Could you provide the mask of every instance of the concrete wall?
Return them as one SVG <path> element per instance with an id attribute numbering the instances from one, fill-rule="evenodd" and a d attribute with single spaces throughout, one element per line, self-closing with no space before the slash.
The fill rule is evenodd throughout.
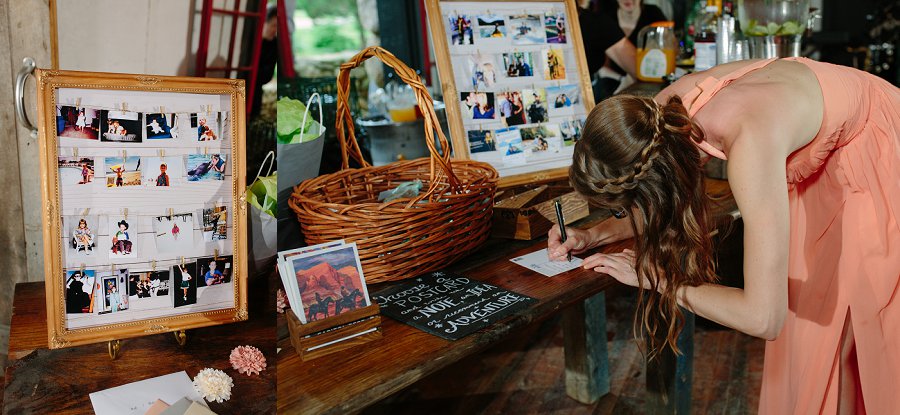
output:
<path id="1" fill-rule="evenodd" d="M 0 238 L 3 248 L 0 252 L 0 337 L 0 362 L 5 362 L 8 340 L 8 330 L 15 284 L 19 282 L 43 280 L 41 222 L 43 209 L 40 194 L 37 141 L 30 137 L 29 131 L 16 120 L 13 95 L 15 76 L 21 66 L 22 59 L 27 56 L 34 58 L 39 67 L 50 67 L 49 13 L 48 0 L 0 0 L 0 150 L 0 190 Z M 26 109 L 31 121 L 36 122 L 36 107 L 34 81 L 26 83 Z"/>
<path id="2" fill-rule="evenodd" d="M 89 2 L 82 0 L 57 0 L 58 52 L 60 69 L 106 72 L 136 73 L 189 76 L 194 74 L 195 58 L 199 43 L 202 0 L 93 0 Z M 227 60 L 232 22 L 231 18 L 216 14 L 211 19 L 209 64 L 220 66 Z M 239 58 L 241 36 L 243 24 L 238 20 L 234 62 Z M 231 10 L 234 5 L 234 0 L 215 0 L 214 7 Z"/>

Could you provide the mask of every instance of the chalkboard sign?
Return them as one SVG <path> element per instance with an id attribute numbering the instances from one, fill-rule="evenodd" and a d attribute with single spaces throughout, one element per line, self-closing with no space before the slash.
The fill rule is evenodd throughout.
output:
<path id="1" fill-rule="evenodd" d="M 427 332 L 449 340 L 457 340 L 497 322 L 518 311 L 526 308 L 538 300 L 488 284 L 477 281 L 455 274 L 438 271 L 412 279 L 402 284 L 376 293 L 372 298 L 380 305 L 382 314 Z"/>

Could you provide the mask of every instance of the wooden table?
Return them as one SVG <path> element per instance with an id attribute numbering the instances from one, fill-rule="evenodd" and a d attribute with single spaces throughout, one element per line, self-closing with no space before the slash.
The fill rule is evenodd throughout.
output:
<path id="1" fill-rule="evenodd" d="M 47 327 L 44 282 L 21 283 L 16 285 L 9 346 L 9 357 L 3 403 L 3 414 L 53 413 L 58 414 L 93 414 L 89 393 L 129 383 L 184 370 L 192 378 L 202 369 L 208 367 L 223 370 L 233 378 L 232 399 L 224 403 L 209 403 L 210 408 L 218 414 L 274 414 L 275 402 L 275 380 L 274 357 L 276 351 L 274 305 L 269 299 L 266 277 L 255 281 L 251 280 L 250 319 L 245 322 L 188 330 L 186 346 L 179 346 L 171 332 L 124 340 L 118 358 L 111 361 L 105 343 L 53 350 L 47 349 Z M 258 376 L 248 376 L 237 373 L 229 363 L 230 350 L 239 345 L 254 345 L 267 356 L 269 367 Z"/>
<path id="2" fill-rule="evenodd" d="M 537 299 L 538 303 L 492 326 L 457 341 L 448 341 L 388 318 L 382 318 L 383 338 L 338 353 L 305 362 L 301 360 L 286 337 L 282 315 L 279 319 L 279 353 L 277 357 L 278 385 L 277 413 L 328 414 L 353 413 L 412 384 L 418 380 L 465 357 L 496 344 L 517 328 L 562 313 L 565 343 L 567 394 L 582 402 L 593 402 L 609 390 L 607 369 L 604 290 L 617 282 L 607 276 L 579 269 L 548 278 L 512 263 L 509 259 L 546 246 L 546 241 L 515 241 L 495 239 L 449 269 L 471 278 L 499 286 Z M 690 388 L 689 357 L 667 356 L 663 364 L 648 368 L 662 373 L 670 380 L 662 389 L 654 391 L 661 399 L 649 399 L 657 412 L 664 412 L 681 404 L 674 399 L 663 402 L 662 395 Z M 731 219 L 736 209 L 732 200 L 715 207 L 716 218 Z M 708 192 L 720 195 L 727 190 L 727 182 L 708 181 Z M 682 349 L 691 349 L 692 328 L 688 327 L 681 341 Z M 586 227 L 599 222 L 603 217 L 594 215 L 577 226 Z M 631 243 L 626 241 L 606 247 L 608 251 L 619 251 Z M 373 293 L 389 285 L 379 284 L 369 287 Z"/>

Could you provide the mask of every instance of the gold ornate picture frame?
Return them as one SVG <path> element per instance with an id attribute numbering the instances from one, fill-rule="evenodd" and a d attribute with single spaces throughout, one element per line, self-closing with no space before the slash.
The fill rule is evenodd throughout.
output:
<path id="1" fill-rule="evenodd" d="M 247 216 L 245 198 L 245 86 L 242 80 L 155 76 L 37 69 L 35 73 L 37 80 L 41 192 L 46 204 L 43 227 L 48 343 L 52 349 L 247 320 Z"/>
<path id="2" fill-rule="evenodd" d="M 576 5 L 573 0 L 478 1 L 451 0 L 425 0 L 431 37 L 445 101 L 447 118 L 455 158 L 488 162 L 500 172 L 500 188 L 550 181 L 567 177 L 575 141 L 580 138 L 584 120 L 595 104 L 584 50 Z"/>

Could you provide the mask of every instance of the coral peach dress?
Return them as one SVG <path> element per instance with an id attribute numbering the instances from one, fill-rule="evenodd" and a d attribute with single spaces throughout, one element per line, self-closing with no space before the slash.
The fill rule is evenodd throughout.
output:
<path id="1" fill-rule="evenodd" d="M 787 181 L 789 185 L 790 237 L 788 300 L 789 310 L 782 330 L 776 340 L 767 343 L 759 412 L 763 414 L 835 414 L 838 407 L 841 334 L 848 314 L 853 326 L 862 399 L 868 414 L 900 414 L 900 90 L 879 78 L 855 69 L 799 58 L 788 58 L 804 64 L 815 73 L 824 96 L 824 118 L 816 138 L 787 158 Z M 683 98 L 692 116 L 721 89 L 747 73 L 765 66 L 775 60 L 764 60 L 741 68 L 719 79 L 708 77 Z M 726 159 L 717 143 L 703 142 L 699 147 L 714 157 Z"/>

